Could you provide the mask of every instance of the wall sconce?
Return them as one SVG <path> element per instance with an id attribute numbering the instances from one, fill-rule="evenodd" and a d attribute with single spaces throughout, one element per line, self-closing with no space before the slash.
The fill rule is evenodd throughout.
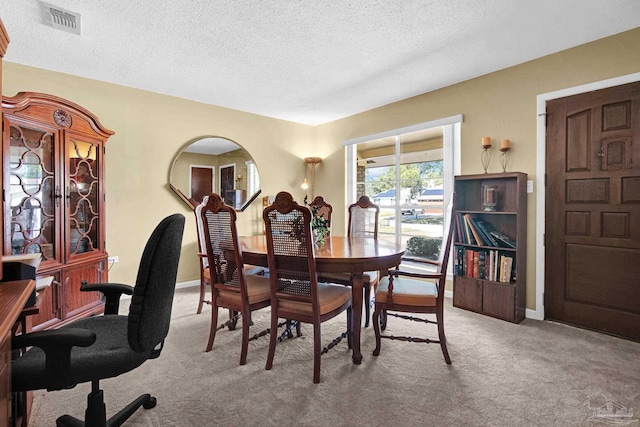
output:
<path id="1" fill-rule="evenodd" d="M 243 176 L 241 175 L 243 174 L 238 174 L 236 178 L 236 182 L 237 181 L 241 180 Z"/>
<path id="2" fill-rule="evenodd" d="M 304 159 L 307 165 L 311 165 L 311 175 L 310 182 L 305 178 L 302 183 L 301 188 L 305 190 L 310 189 L 311 198 L 313 199 L 314 195 L 315 175 L 315 171 L 316 165 L 322 161 L 322 159 L 318 157 L 307 157 Z"/>

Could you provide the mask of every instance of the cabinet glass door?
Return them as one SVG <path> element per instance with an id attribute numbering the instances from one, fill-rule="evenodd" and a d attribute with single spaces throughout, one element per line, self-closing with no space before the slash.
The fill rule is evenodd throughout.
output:
<path id="1" fill-rule="evenodd" d="M 68 227 L 67 231 L 70 257 L 77 255 L 100 250 L 101 231 L 100 226 L 100 201 L 99 197 L 101 180 L 100 153 L 100 147 L 99 143 L 89 141 L 72 136 L 67 136 L 67 163 L 68 176 L 67 193 Z"/>
<path id="2" fill-rule="evenodd" d="M 9 158 L 9 205 L 7 214 L 9 218 L 10 254 L 42 253 L 43 261 L 52 261 L 59 258 L 56 252 L 56 228 L 55 223 L 56 211 L 60 203 L 60 189 L 56 182 L 55 157 L 55 141 L 53 133 L 46 130 L 32 128 L 16 122 L 8 121 L 10 137 Z"/>

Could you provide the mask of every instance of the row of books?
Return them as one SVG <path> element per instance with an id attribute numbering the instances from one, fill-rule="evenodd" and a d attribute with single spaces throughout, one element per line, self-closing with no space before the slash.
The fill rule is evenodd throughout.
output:
<path id="1" fill-rule="evenodd" d="M 497 230 L 488 222 L 476 217 L 474 214 L 464 213 L 459 213 L 456 217 L 457 241 L 462 243 L 490 247 L 501 247 L 515 249 L 516 245 L 515 241 L 511 238 L 503 233 Z"/>
<path id="2" fill-rule="evenodd" d="M 514 281 L 515 263 L 512 253 L 496 250 L 479 250 L 460 246 L 456 246 L 454 253 L 454 274 L 456 275 L 488 280 L 500 282 L 510 283 Z"/>

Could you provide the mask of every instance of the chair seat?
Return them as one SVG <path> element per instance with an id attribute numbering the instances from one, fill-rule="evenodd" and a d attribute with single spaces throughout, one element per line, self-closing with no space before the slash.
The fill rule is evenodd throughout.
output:
<path id="1" fill-rule="evenodd" d="M 323 280 L 329 282 L 335 281 L 338 283 L 349 283 L 351 279 L 351 275 L 348 273 L 342 273 L 322 272 L 320 275 Z M 376 283 L 378 279 L 378 271 L 369 271 L 363 273 L 363 281 L 364 285 Z"/>
<path id="2" fill-rule="evenodd" d="M 318 297 L 320 313 L 321 316 L 339 308 L 345 303 L 351 299 L 351 291 L 348 287 L 324 283 L 318 283 Z M 312 306 L 310 303 L 286 300 L 280 300 L 280 307 L 287 310 L 300 312 L 301 314 L 312 315 Z"/>
<path id="3" fill-rule="evenodd" d="M 98 378 L 110 378 L 132 370 L 147 360 L 150 356 L 150 352 L 144 352 L 138 353 L 131 349 L 127 340 L 128 316 L 107 315 L 90 317 L 73 322 L 66 327 L 85 329 L 90 330 L 96 334 L 96 342 L 88 347 L 72 347 L 69 374 L 69 384 L 73 385 L 94 380 Z M 20 391 L 46 389 L 48 382 L 45 367 L 45 354 L 39 347 L 33 347 L 25 354 L 12 362 L 13 390 Z"/>
<path id="4" fill-rule="evenodd" d="M 265 301 L 270 300 L 270 279 L 267 277 L 259 275 L 246 275 L 245 280 L 247 285 L 248 301 L 250 305 Z M 237 292 L 233 292 L 226 290 L 220 290 L 219 295 L 222 298 L 229 300 L 237 301 L 239 305 L 241 300 L 239 287 Z"/>
<path id="5" fill-rule="evenodd" d="M 437 286 L 433 282 L 404 277 L 394 277 L 393 282 L 393 303 L 398 305 L 421 306 L 435 306 L 437 299 Z M 376 303 L 387 304 L 389 280 L 389 276 L 381 278 L 375 297 Z"/>

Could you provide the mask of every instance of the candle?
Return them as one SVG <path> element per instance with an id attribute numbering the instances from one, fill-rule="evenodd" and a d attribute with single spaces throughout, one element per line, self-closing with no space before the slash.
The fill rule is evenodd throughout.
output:
<path id="1" fill-rule="evenodd" d="M 500 150 L 504 151 L 508 151 L 510 148 L 510 140 L 508 139 L 503 139 L 500 144 Z"/>
<path id="2" fill-rule="evenodd" d="M 491 147 L 491 138 L 489 137 L 483 137 L 482 140 L 482 147 L 486 149 Z"/>

